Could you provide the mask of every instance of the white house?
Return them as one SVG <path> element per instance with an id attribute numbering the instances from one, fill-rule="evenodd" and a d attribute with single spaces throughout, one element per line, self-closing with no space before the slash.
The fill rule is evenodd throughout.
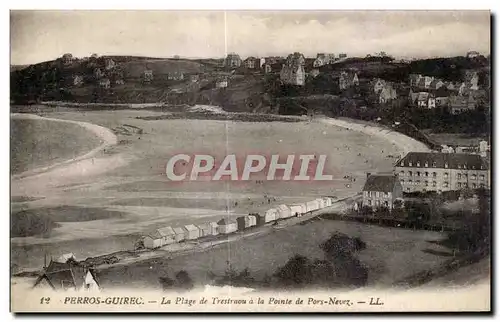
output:
<path id="1" fill-rule="evenodd" d="M 180 227 L 177 227 L 173 228 L 173 229 L 175 233 L 175 241 L 178 242 L 184 241 L 186 239 L 186 235 L 187 233 L 184 228 Z"/>
<path id="2" fill-rule="evenodd" d="M 200 229 L 194 225 L 192 224 L 188 224 L 190 225 L 185 225 L 184 228 L 186 231 L 185 239 L 188 240 L 192 240 L 196 239 L 200 237 Z"/>
<path id="3" fill-rule="evenodd" d="M 306 213 L 307 212 L 307 208 L 305 204 L 301 203 L 299 204 L 293 204 L 289 205 L 290 210 L 293 216 L 300 216 Z"/>
<path id="4" fill-rule="evenodd" d="M 311 212 L 319 209 L 319 204 L 317 200 L 312 200 L 314 201 L 309 201 L 305 203 L 306 205 L 307 212 Z"/>
<path id="5" fill-rule="evenodd" d="M 229 234 L 233 232 L 236 232 L 238 228 L 237 223 L 237 221 L 233 218 L 223 218 L 217 222 L 219 229 L 219 233 L 224 234 Z"/>

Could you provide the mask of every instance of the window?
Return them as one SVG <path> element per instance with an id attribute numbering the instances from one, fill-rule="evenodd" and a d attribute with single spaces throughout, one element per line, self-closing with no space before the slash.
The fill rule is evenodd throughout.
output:
<path id="1" fill-rule="evenodd" d="M 378 191 L 375 193 L 377 198 L 379 197 L 379 192 Z"/>
<path id="2" fill-rule="evenodd" d="M 388 201 L 384 201 L 384 206 L 386 207 L 390 206 L 389 205 Z"/>
<path id="3" fill-rule="evenodd" d="M 403 166 L 405 166 L 405 162 L 403 161 L 401 161 L 401 166 L 405 167 Z"/>
<path id="4" fill-rule="evenodd" d="M 424 182 L 425 186 L 428 186 L 429 182 L 427 180 Z"/>
<path id="5" fill-rule="evenodd" d="M 400 182 L 402 184 L 406 183 L 405 182 L 404 179 L 401 179 Z"/>
<path id="6" fill-rule="evenodd" d="M 400 176 L 404 176 L 404 171 L 401 171 L 400 174 Z"/>
<path id="7" fill-rule="evenodd" d="M 436 187 L 437 184 L 436 181 L 433 181 L 432 186 L 435 187 Z"/>
<path id="8" fill-rule="evenodd" d="M 472 188 L 475 189 L 477 188 L 477 185 L 474 183 L 472 183 Z"/>
<path id="9" fill-rule="evenodd" d="M 437 177 L 437 173 L 435 172 L 433 172 L 433 177 L 436 178 Z"/>
<path id="10" fill-rule="evenodd" d="M 433 162 L 433 165 L 431 166 L 436 167 L 436 162 Z"/>
<path id="11" fill-rule="evenodd" d="M 376 200 L 375 204 L 377 205 L 375 206 L 380 206 L 380 201 L 378 200 Z"/>
<path id="12" fill-rule="evenodd" d="M 370 200 L 367 201 L 367 202 L 370 207 L 372 205 L 372 201 Z"/>
<path id="13" fill-rule="evenodd" d="M 408 182 L 409 185 L 412 185 L 413 183 L 412 179 L 411 181 L 410 179 Z"/>
<path id="14" fill-rule="evenodd" d="M 412 166 L 412 162 L 410 161 L 408 165 L 411 167 Z"/>
<path id="15" fill-rule="evenodd" d="M 480 185 L 481 188 L 484 188 L 485 186 L 482 182 Z"/>
<path id="16" fill-rule="evenodd" d="M 472 174 L 471 179 L 473 180 L 477 180 L 477 175 L 476 174 Z"/>
<path id="17" fill-rule="evenodd" d="M 444 174 L 444 178 L 446 178 L 447 179 L 449 174 L 446 172 Z"/>
<path id="18" fill-rule="evenodd" d="M 410 188 L 408 188 L 410 187 L 406 188 L 407 192 L 410 192 Z"/>
<path id="19" fill-rule="evenodd" d="M 457 175 L 457 179 L 460 180 L 461 179 L 461 175 L 459 172 Z"/>
<path id="20" fill-rule="evenodd" d="M 485 178 L 485 176 L 484 175 L 480 175 L 480 180 L 484 180 Z"/>
<path id="21" fill-rule="evenodd" d="M 466 179 L 468 178 L 468 174 L 463 174 L 465 180 Z"/>
<path id="22" fill-rule="evenodd" d="M 458 189 L 459 188 L 461 188 L 461 183 L 459 181 L 457 184 Z"/>
<path id="23" fill-rule="evenodd" d="M 372 197 L 372 192 L 370 190 L 368 193 L 369 197 Z"/>
<path id="24" fill-rule="evenodd" d="M 448 168 L 448 163 L 445 163 L 444 166 L 446 168 Z"/>
<path id="25" fill-rule="evenodd" d="M 428 177 L 429 176 L 429 172 L 425 172 L 425 177 Z"/>
<path id="26" fill-rule="evenodd" d="M 425 162 L 424 166 L 427 167 L 428 167 L 428 162 Z"/>
<path id="27" fill-rule="evenodd" d="M 415 184 L 416 183 L 418 186 L 420 184 L 420 180 L 416 180 Z"/>
<path id="28" fill-rule="evenodd" d="M 418 172 L 417 171 L 416 176 L 420 177 L 420 174 L 422 173 Z"/>
<path id="29" fill-rule="evenodd" d="M 409 176 L 412 176 L 413 175 L 412 171 L 410 171 L 408 172 Z"/>
<path id="30" fill-rule="evenodd" d="M 417 167 L 420 167 L 420 163 L 421 162 L 417 161 Z"/>
<path id="31" fill-rule="evenodd" d="M 444 182 L 443 185 L 443 187 L 447 188 L 449 185 L 449 183 L 448 182 Z"/>

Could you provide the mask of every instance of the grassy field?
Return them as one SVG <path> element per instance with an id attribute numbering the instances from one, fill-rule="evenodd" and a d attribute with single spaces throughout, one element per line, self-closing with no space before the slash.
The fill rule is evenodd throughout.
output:
<path id="1" fill-rule="evenodd" d="M 239 271 L 248 268 L 254 278 L 261 280 L 266 274 L 270 275 L 279 267 L 285 264 L 288 259 L 295 254 L 301 254 L 311 259 L 324 258 L 319 244 L 329 238 L 333 232 L 342 232 L 354 237 L 359 237 L 368 244 L 366 248 L 357 255 L 360 261 L 368 267 L 368 286 L 389 287 L 393 282 L 419 271 L 433 267 L 449 258 L 432 254 L 426 250 L 442 248 L 431 242 L 443 238 L 442 234 L 435 232 L 414 231 L 405 229 L 386 228 L 350 222 L 324 220 L 304 225 L 299 225 L 276 231 L 268 235 L 231 242 L 205 252 L 179 256 L 172 259 L 156 259 L 125 266 L 115 267 L 98 272 L 102 287 L 109 287 L 159 288 L 158 278 L 167 275 L 171 277 L 179 270 L 186 270 L 197 284 L 209 283 L 208 271 L 218 275 L 223 275 L 229 262 L 234 269 Z"/>
<path id="2" fill-rule="evenodd" d="M 92 161 L 12 182 L 13 204 L 13 214 L 20 211 L 43 212 L 59 226 L 52 228 L 50 236 L 38 235 L 11 238 L 14 262 L 24 268 L 39 268 L 43 261 L 43 254 L 36 246 L 41 245 L 54 256 L 70 251 L 80 258 L 104 254 L 121 249 L 131 249 L 140 235 L 162 226 L 174 226 L 218 220 L 223 216 L 237 216 L 267 209 L 279 204 L 310 200 L 323 195 L 345 197 L 361 191 L 367 172 L 391 171 L 393 159 L 385 157 L 399 153 L 398 148 L 385 140 L 318 122 L 246 122 L 202 120 L 143 120 L 136 117 L 161 116 L 165 113 L 144 110 L 94 111 L 71 112 L 69 108 L 64 111 L 43 114 L 50 117 L 94 123 L 112 129 L 129 125 L 142 129 L 142 132 L 131 132 L 126 135 L 118 134 L 119 144 L 104 151 Z M 229 153 L 244 157 L 248 154 L 326 154 L 327 160 L 324 173 L 334 175 L 334 181 L 323 182 L 265 181 L 261 184 L 255 180 L 264 179 L 258 176 L 247 182 L 169 182 L 164 175 L 166 161 L 176 153 L 205 153 L 215 156 L 217 160 Z M 99 214 L 87 221 L 72 221 L 61 219 L 66 216 L 70 218 L 83 207 L 106 213 L 118 212 L 124 216 L 108 216 Z M 347 174 L 356 178 L 355 183 L 342 178 Z"/>
<path id="3" fill-rule="evenodd" d="M 61 161 L 77 157 L 89 151 L 98 146 L 101 142 L 99 138 L 92 133 L 78 125 L 67 123 L 56 123 L 52 121 L 42 120 L 11 119 L 11 173 L 16 174 L 39 167 L 46 166 Z M 64 136 L 64 140 L 60 139 Z"/>
<path id="4" fill-rule="evenodd" d="M 466 134 L 454 133 L 428 133 L 429 137 L 434 141 L 444 145 L 459 146 L 479 146 L 479 142 L 482 140 L 487 140 L 488 142 L 488 137 L 481 137 L 471 136 Z"/>

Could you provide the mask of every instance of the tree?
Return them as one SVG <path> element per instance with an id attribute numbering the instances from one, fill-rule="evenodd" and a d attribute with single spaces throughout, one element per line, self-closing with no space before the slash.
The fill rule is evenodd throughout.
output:
<path id="1" fill-rule="evenodd" d="M 311 281 L 310 260 L 306 257 L 301 255 L 296 254 L 291 258 L 288 261 L 284 266 L 280 267 L 274 275 L 278 279 L 278 283 L 285 286 L 294 287 L 305 285 L 310 283 Z"/>
<path id="2" fill-rule="evenodd" d="M 360 213 L 364 216 L 372 216 L 373 214 L 373 209 L 371 207 L 367 206 L 363 206 L 362 208 L 361 206 Z"/>
<path id="3" fill-rule="evenodd" d="M 192 289 L 194 286 L 194 284 L 192 280 L 187 271 L 183 270 L 182 270 L 178 272 L 177 273 L 175 276 L 176 281 L 176 285 L 180 288 L 185 289 Z"/>
<path id="4" fill-rule="evenodd" d="M 159 278 L 159 281 L 161 285 L 163 290 L 165 291 L 166 290 L 171 289 L 174 287 L 175 281 L 169 277 L 168 276 L 164 276 Z"/>
<path id="5" fill-rule="evenodd" d="M 324 251 L 325 257 L 330 258 L 335 258 L 336 256 L 344 254 L 345 255 L 351 254 L 357 251 L 364 249 L 367 245 L 358 237 L 352 238 L 344 234 L 338 233 L 333 233 L 331 237 L 320 245 L 320 249 Z"/>

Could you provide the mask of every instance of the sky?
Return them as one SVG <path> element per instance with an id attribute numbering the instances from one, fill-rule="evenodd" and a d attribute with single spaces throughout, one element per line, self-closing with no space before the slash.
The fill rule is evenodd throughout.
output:
<path id="1" fill-rule="evenodd" d="M 317 53 L 345 53 L 349 56 L 363 56 L 383 51 L 397 58 L 417 58 L 464 55 L 471 49 L 487 55 L 490 51 L 490 13 L 485 11 L 271 11 L 172 11 L 11 11 L 11 65 L 31 64 L 54 59 L 70 52 L 77 57 L 90 56 L 93 52 L 102 55 L 133 55 L 159 57 L 171 57 L 175 55 L 191 58 L 221 58 L 228 52 L 236 52 L 243 58 L 250 56 L 286 55 L 297 50 L 307 57 L 315 57 Z"/>

